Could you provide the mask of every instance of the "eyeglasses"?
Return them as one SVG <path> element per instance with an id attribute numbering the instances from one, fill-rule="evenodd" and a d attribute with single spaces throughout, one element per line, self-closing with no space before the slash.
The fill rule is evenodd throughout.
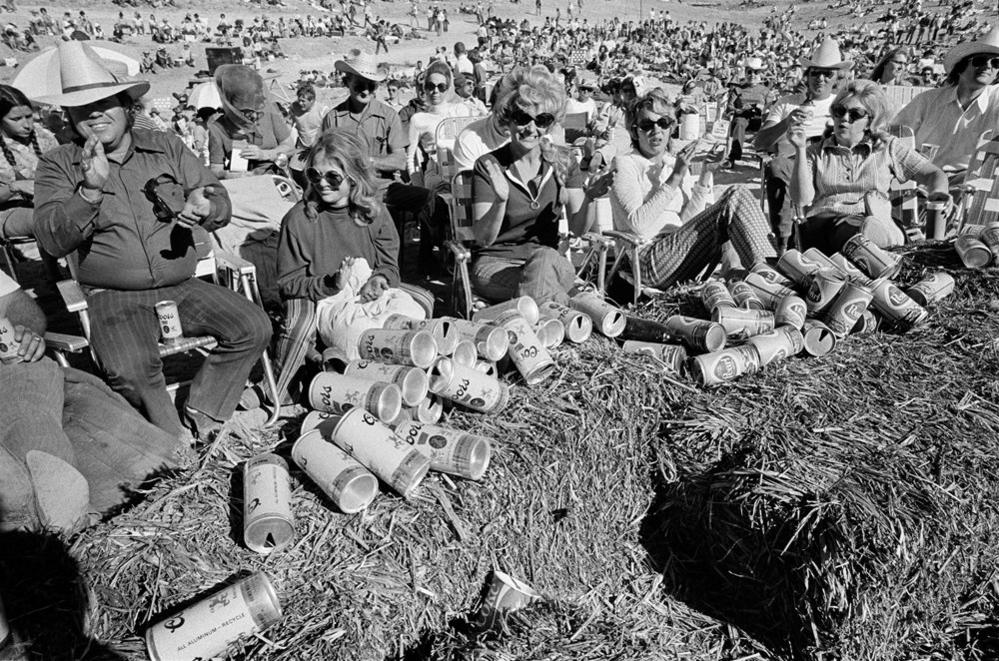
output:
<path id="1" fill-rule="evenodd" d="M 553 125 L 555 121 L 555 116 L 550 113 L 541 113 L 535 116 L 529 114 L 519 107 L 515 107 L 511 113 L 510 118 L 517 126 L 525 126 L 533 122 L 537 128 L 543 130 L 547 129 Z"/>
<path id="2" fill-rule="evenodd" d="M 867 118 L 871 115 L 865 110 L 856 108 L 850 108 L 848 109 L 842 106 L 837 105 L 830 108 L 830 113 L 833 118 L 841 120 L 847 118 L 848 123 L 853 123 L 865 118 Z"/>
<path id="3" fill-rule="evenodd" d="M 447 83 L 439 83 L 435 84 L 428 81 L 424 83 L 423 88 L 426 92 L 430 92 L 431 93 L 435 91 L 439 93 L 444 93 L 448 88 Z"/>
<path id="4" fill-rule="evenodd" d="M 638 121 L 636 125 L 638 129 L 644 132 L 650 132 L 657 126 L 664 131 L 669 131 L 675 122 L 669 117 L 663 116 L 657 120 L 645 119 Z"/>
<path id="5" fill-rule="evenodd" d="M 990 68 L 994 70 L 999 70 L 999 57 L 990 57 L 986 55 L 977 55 L 970 58 L 971 65 L 976 68 Z"/>
<path id="6" fill-rule="evenodd" d="M 807 75 L 818 78 L 819 77 L 828 79 L 835 78 L 838 73 L 834 70 L 830 70 L 810 69 Z"/>
<path id="7" fill-rule="evenodd" d="M 323 180 L 332 190 L 339 190 L 346 177 L 342 174 L 333 170 L 322 172 L 315 168 L 311 167 L 306 169 L 305 174 L 308 180 L 313 186 L 318 186 Z"/>

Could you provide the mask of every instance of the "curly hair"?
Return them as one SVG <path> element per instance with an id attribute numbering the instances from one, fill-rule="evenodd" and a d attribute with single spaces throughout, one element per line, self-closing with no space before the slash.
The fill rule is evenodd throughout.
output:
<path id="1" fill-rule="evenodd" d="M 341 128 L 334 128 L 322 134 L 310 151 L 305 164 L 306 169 L 313 167 L 316 160 L 320 157 L 339 165 L 350 184 L 350 192 L 348 198 L 348 212 L 354 222 L 360 226 L 370 225 L 381 210 L 374 173 L 367 155 L 369 151 L 367 145 L 356 132 Z M 314 221 L 317 217 L 322 201 L 318 192 L 309 181 L 306 187 L 304 198 L 306 216 Z"/>
<path id="2" fill-rule="evenodd" d="M 0 118 L 6 117 L 9 112 L 16 107 L 23 106 L 31 108 L 31 103 L 21 91 L 9 85 L 0 85 Z M 7 137 L 3 136 L 0 140 L 0 149 L 8 163 L 15 168 L 17 167 L 15 157 L 7 143 Z M 29 141 L 36 155 L 40 157 L 42 153 L 39 147 L 34 129 L 29 133 Z"/>
<path id="3" fill-rule="evenodd" d="M 868 126 L 867 130 L 871 137 L 872 141 L 875 145 L 888 139 L 887 127 L 890 116 L 888 100 L 881 86 L 873 80 L 855 79 L 845 83 L 833 99 L 830 107 L 844 104 L 847 99 L 856 98 L 869 114 Z"/>
<path id="4" fill-rule="evenodd" d="M 515 106 L 527 111 L 534 111 L 538 113 L 549 113 L 555 116 L 556 121 L 561 121 L 564 116 L 564 108 L 566 100 L 565 88 L 559 78 L 542 65 L 537 65 L 530 67 L 517 67 L 500 82 L 505 92 L 497 101 L 494 110 L 502 124 L 507 124 Z"/>
<path id="5" fill-rule="evenodd" d="M 656 87 L 631 102 L 625 112 L 625 120 L 627 129 L 631 138 L 632 146 L 637 149 L 639 145 L 638 141 L 637 126 L 638 118 L 643 110 L 662 116 L 668 116 L 675 120 L 675 110 L 673 101 L 662 87 Z"/>

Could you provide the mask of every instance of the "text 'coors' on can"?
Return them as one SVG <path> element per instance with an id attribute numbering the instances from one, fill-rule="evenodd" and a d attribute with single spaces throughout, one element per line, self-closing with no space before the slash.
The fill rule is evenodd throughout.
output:
<path id="1" fill-rule="evenodd" d="M 159 301 L 154 307 L 159 321 L 161 337 L 164 343 L 174 343 L 183 337 L 178 308 L 175 302 L 171 300 Z"/>
<path id="2" fill-rule="evenodd" d="M 356 513 L 366 508 L 373 500 L 378 492 L 378 482 L 374 475 L 353 458 L 325 437 L 324 432 L 331 436 L 330 424 L 303 434 L 292 447 L 292 459 L 332 501 L 343 513 Z"/>
<path id="3" fill-rule="evenodd" d="M 396 433 L 427 457 L 430 461 L 430 469 L 469 479 L 476 480 L 481 479 L 488 467 L 491 456 L 491 445 L 488 438 L 431 424 L 410 420 L 402 423 L 396 427 Z"/>
<path id="4" fill-rule="evenodd" d="M 726 332 L 723 326 L 715 322 L 679 315 L 670 316 L 665 322 L 664 325 L 674 337 L 679 339 L 690 349 L 697 351 L 706 351 L 711 352 L 716 351 L 725 346 L 726 338 Z"/>
<path id="5" fill-rule="evenodd" d="M 221 656 L 230 644 L 243 636 L 262 631 L 281 619 L 282 611 L 276 592 L 268 576 L 262 572 L 257 572 L 233 584 L 216 591 L 187 608 L 153 625 L 146 631 L 145 640 L 151 661 L 194 661 Z"/>
<path id="6" fill-rule="evenodd" d="M 954 278 L 949 273 L 937 272 L 929 275 L 908 289 L 907 294 L 921 306 L 927 306 L 939 301 L 953 293 L 955 286 Z"/>
<path id="7" fill-rule="evenodd" d="M 294 537 L 295 530 L 291 507 L 291 492 L 288 466 L 284 459 L 272 453 L 265 453 L 247 460 L 244 465 L 243 476 L 244 505 L 243 512 L 244 539 L 248 548 L 258 553 L 267 554 L 287 546 Z"/>
<path id="8" fill-rule="evenodd" d="M 593 325 L 589 316 L 579 311 L 552 301 L 539 305 L 540 314 L 542 319 L 555 319 L 563 323 L 565 335 L 572 343 L 580 343 L 586 341 L 592 333 Z"/>
<path id="9" fill-rule="evenodd" d="M 595 329 L 606 337 L 613 338 L 619 336 L 624 330 L 626 323 L 626 318 L 623 312 L 618 308 L 605 301 L 602 297 L 592 292 L 585 292 L 576 295 L 570 299 L 570 307 L 588 315 L 592 322 Z"/>
<path id="10" fill-rule="evenodd" d="M 361 334 L 358 341 L 358 350 L 361 358 L 383 362 L 411 365 L 425 369 L 433 364 L 438 355 L 438 348 L 431 332 L 393 329 L 368 329 Z"/>
<path id="11" fill-rule="evenodd" d="M 357 360 L 347 364 L 344 371 L 344 376 L 361 378 L 367 380 L 394 384 L 400 389 L 402 401 L 405 405 L 413 406 L 426 397 L 429 389 L 429 382 L 425 371 L 417 367 L 402 365 L 395 365 L 371 361 Z"/>
<path id="12" fill-rule="evenodd" d="M 755 347 L 749 344 L 732 347 L 694 357 L 691 361 L 690 366 L 691 372 L 697 382 L 702 386 L 709 386 L 718 385 L 733 380 L 742 375 L 758 371 L 761 364 L 759 355 Z"/>
<path id="13" fill-rule="evenodd" d="M 622 346 L 623 351 L 630 353 L 636 353 L 648 355 L 658 359 L 665 363 L 669 372 L 677 375 L 681 374 L 688 357 L 686 351 L 683 346 L 675 344 L 668 344 L 638 341 L 634 340 L 626 340 Z"/>
<path id="14" fill-rule="evenodd" d="M 361 408 L 370 412 L 384 421 L 392 420 L 397 416 L 402 404 L 402 396 L 400 388 L 395 384 L 372 381 L 364 378 L 329 372 L 320 372 L 311 381 L 308 391 L 308 400 L 314 409 L 330 413 L 341 414 L 353 408 Z"/>
<path id="15" fill-rule="evenodd" d="M 459 339 L 458 333 L 448 319 L 444 318 L 426 319 L 420 320 L 400 314 L 393 314 L 384 321 L 383 328 L 401 330 L 421 330 L 429 332 L 434 338 L 440 355 L 451 355 Z"/>
<path id="16" fill-rule="evenodd" d="M 471 367 L 462 366 L 447 358 L 441 357 L 431 369 L 430 388 L 435 394 L 470 409 L 486 413 L 496 413 L 505 408 L 509 398 L 509 388 L 497 379 Z"/>
<path id="17" fill-rule="evenodd" d="M 535 385 L 545 380 L 555 370 L 555 364 L 553 359 L 525 318 L 515 311 L 508 311 L 496 319 L 496 323 L 506 330 L 508 334 L 509 344 L 508 355 L 528 385 Z"/>

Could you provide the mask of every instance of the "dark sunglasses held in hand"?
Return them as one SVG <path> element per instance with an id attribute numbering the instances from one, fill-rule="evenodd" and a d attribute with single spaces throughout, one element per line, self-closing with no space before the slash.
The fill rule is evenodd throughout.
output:
<path id="1" fill-rule="evenodd" d="M 856 108 L 852 108 L 848 109 L 839 105 L 830 107 L 830 113 L 833 118 L 843 120 L 845 117 L 849 123 L 853 123 L 865 118 L 869 117 L 869 113 L 865 110 Z"/>
<path id="2" fill-rule="evenodd" d="M 537 128 L 543 130 L 547 129 L 555 123 L 555 116 L 550 113 L 543 113 L 533 116 L 520 108 L 514 108 L 510 116 L 511 120 L 518 126 L 525 126 L 533 121 Z"/>
<path id="3" fill-rule="evenodd" d="M 306 169 L 305 174 L 310 184 L 317 187 L 324 180 L 332 190 L 339 190 L 345 178 L 341 173 L 333 171 L 320 172 L 318 169 L 310 167 Z"/>

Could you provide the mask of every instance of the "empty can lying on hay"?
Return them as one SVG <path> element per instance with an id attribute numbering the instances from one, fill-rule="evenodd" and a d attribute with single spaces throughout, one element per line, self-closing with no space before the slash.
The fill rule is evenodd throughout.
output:
<path id="1" fill-rule="evenodd" d="M 517 312 L 509 311 L 496 319 L 497 324 L 504 328 L 508 333 L 509 344 L 508 355 L 528 385 L 535 385 L 545 380 L 555 370 L 555 363 L 548 351 L 542 344 L 526 319 Z"/>
<path id="2" fill-rule="evenodd" d="M 488 438 L 457 430 L 450 429 L 431 424 L 411 420 L 402 422 L 395 430 L 397 434 L 426 456 L 429 460 L 431 469 L 469 479 L 476 480 L 481 479 L 488 467 L 491 456 L 491 445 Z"/>
<path id="3" fill-rule="evenodd" d="M 759 276 L 759 278 L 773 285 L 778 285 L 786 287 L 791 287 L 794 283 L 776 270 L 765 263 L 761 262 L 751 267 L 751 272 Z"/>
<path id="4" fill-rule="evenodd" d="M 450 359 L 442 357 L 432 366 L 430 374 L 430 389 L 437 395 L 470 409 L 486 413 L 496 413 L 505 408 L 509 398 L 509 388 L 495 377 L 489 376 L 471 367 L 460 366 Z"/>
<path id="5" fill-rule="evenodd" d="M 262 631 L 281 619 L 282 611 L 276 592 L 268 576 L 263 572 L 257 572 L 233 584 L 216 591 L 192 605 L 147 629 L 144 637 L 151 661 L 193 661 L 221 656 L 229 644 L 246 635 Z"/>
<path id="6" fill-rule="evenodd" d="M 790 295 L 784 297 L 777 303 L 774 314 L 776 326 L 789 325 L 801 330 L 807 317 L 807 306 L 804 300 L 796 295 Z"/>
<path id="7" fill-rule="evenodd" d="M 341 414 L 354 408 L 360 408 L 368 411 L 385 421 L 393 420 L 398 414 L 402 403 L 402 395 L 399 386 L 389 383 L 378 382 L 355 376 L 349 376 L 331 372 L 321 372 L 314 377 L 308 389 L 308 400 L 314 409 L 330 413 Z"/>
<path id="8" fill-rule="evenodd" d="M 361 464 L 405 498 L 409 498 L 429 471 L 429 460 L 397 436 L 390 428 L 366 411 L 353 409 L 346 413 L 322 424 L 322 431 L 329 429 L 329 440 L 353 457 Z"/>
<path id="9" fill-rule="evenodd" d="M 937 272 L 929 275 L 908 289 L 906 293 L 921 306 L 926 306 L 935 303 L 952 294 L 955 287 L 955 280 L 949 273 Z"/>
<path id="10" fill-rule="evenodd" d="M 691 373 L 697 382 L 702 386 L 709 386 L 718 385 L 733 380 L 742 375 L 758 371 L 761 364 L 759 354 L 754 346 L 746 344 L 696 356 L 690 362 Z"/>
<path id="11" fill-rule="evenodd" d="M 820 265 L 821 268 L 830 269 L 836 271 L 840 271 L 840 266 L 829 256 L 818 249 L 813 247 L 806 250 L 803 254 L 803 258 Z M 845 277 L 847 274 L 844 270 L 839 273 Z"/>
<path id="12" fill-rule="evenodd" d="M 955 242 L 955 248 L 963 264 L 968 268 L 982 268 L 988 265 L 992 260 L 993 256 L 991 251 L 987 245 L 974 236 L 970 235 L 960 235 Z"/>
<path id="13" fill-rule="evenodd" d="M 473 367 L 478 360 L 479 356 L 475 343 L 468 340 L 461 340 L 457 345 L 452 353 L 451 357 L 455 363 L 468 367 Z"/>
<path id="14" fill-rule="evenodd" d="M 707 311 L 711 313 L 722 307 L 736 308 L 737 304 L 731 293 L 724 283 L 717 281 L 709 281 L 704 284 L 700 294 L 702 303 Z"/>
<path id="15" fill-rule="evenodd" d="M 593 328 L 592 320 L 586 314 L 555 302 L 549 301 L 539 306 L 541 319 L 556 319 L 563 324 L 565 335 L 571 342 L 578 343 L 584 342 L 591 336 Z"/>
<path id="16" fill-rule="evenodd" d="M 665 363 L 669 372 L 678 375 L 682 373 L 683 367 L 688 358 L 687 353 L 683 346 L 674 344 L 666 344 L 628 340 L 621 346 L 624 351 L 630 353 L 637 353 L 649 355 L 658 359 Z"/>
<path id="17" fill-rule="evenodd" d="M 383 362 L 411 365 L 425 369 L 431 365 L 438 355 L 438 348 L 432 334 L 426 331 L 395 330 L 389 329 L 369 329 L 361 334 L 358 340 L 358 349 L 361 358 Z"/>
<path id="18" fill-rule="evenodd" d="M 725 346 L 726 338 L 726 332 L 723 326 L 715 322 L 679 315 L 675 315 L 668 318 L 664 324 L 673 337 L 683 342 L 687 347 L 696 351 L 706 351 L 711 352 L 716 351 Z"/>
<path id="19" fill-rule="evenodd" d="M 734 300 L 739 308 L 754 310 L 762 310 L 766 308 L 763 303 L 756 294 L 755 290 L 746 283 L 742 281 L 731 281 L 728 286 Z"/>
<path id="20" fill-rule="evenodd" d="M 367 508 L 378 493 L 378 482 L 375 476 L 352 457 L 324 437 L 324 431 L 331 432 L 328 425 L 324 428 L 314 429 L 303 434 L 292 447 L 292 459 L 332 501 L 344 513 L 355 513 Z"/>
<path id="21" fill-rule="evenodd" d="M 359 360 L 348 363 L 344 370 L 344 376 L 360 378 L 371 381 L 394 384 L 400 389 L 402 403 L 412 407 L 425 398 L 429 390 L 429 381 L 425 371 L 417 367 L 402 365 L 396 365 L 371 361 Z"/>
<path id="22" fill-rule="evenodd" d="M 267 554 L 284 547 L 292 541 L 295 532 L 294 521 L 291 510 L 291 493 L 288 466 L 284 459 L 272 453 L 264 453 L 245 461 L 243 473 L 243 492 L 244 498 L 243 515 L 244 539 L 247 547 L 258 553 Z"/>
<path id="23" fill-rule="evenodd" d="M 565 328 L 561 321 L 557 319 L 550 319 L 542 318 L 535 327 L 535 332 L 539 339 L 546 348 L 555 348 L 562 344 L 565 338 Z"/>
<path id="24" fill-rule="evenodd" d="M 876 331 L 879 325 L 877 316 L 869 308 L 861 315 L 851 332 L 853 334 L 867 334 Z"/>
<path id="25" fill-rule="evenodd" d="M 870 287 L 872 280 L 844 256 L 840 253 L 835 253 L 829 259 L 849 281 L 858 283 L 866 287 Z"/>
<path id="26" fill-rule="evenodd" d="M 502 303 L 484 308 L 472 314 L 472 321 L 483 323 L 492 323 L 508 312 L 514 311 L 521 315 L 532 326 L 538 322 L 540 315 L 537 303 L 529 296 L 522 296 Z"/>
<path id="27" fill-rule="evenodd" d="M 299 434 L 303 435 L 319 427 L 319 425 L 326 420 L 336 417 L 337 414 L 329 413 L 321 411 L 310 411 L 303 420 L 300 426 Z"/>
<path id="28" fill-rule="evenodd" d="M 836 338 L 832 331 L 822 322 L 812 319 L 808 319 L 801 330 L 804 342 L 804 349 L 807 354 L 817 357 L 823 356 L 829 353 L 835 348 L 836 342 Z"/>
<path id="29" fill-rule="evenodd" d="M 876 281 L 873 291 L 873 306 L 887 321 L 898 329 L 904 331 L 909 329 L 925 320 L 928 316 L 928 312 L 914 300 L 902 291 L 887 278 Z"/>
<path id="30" fill-rule="evenodd" d="M 476 370 L 491 377 L 498 378 L 499 376 L 499 371 L 496 363 L 494 362 L 483 360 L 478 360 L 473 367 Z"/>
<path id="31" fill-rule="evenodd" d="M 781 326 L 769 333 L 752 337 L 746 342 L 756 349 L 760 358 L 761 367 L 777 361 L 783 360 L 799 353 L 804 350 L 804 341 L 801 332 L 793 326 Z"/>
<path id="32" fill-rule="evenodd" d="M 623 332 L 626 322 L 626 317 L 620 309 L 610 304 L 597 294 L 588 292 L 579 294 L 570 299 L 570 306 L 589 316 L 596 330 L 607 337 L 612 338 L 619 336 Z"/>
<path id="33" fill-rule="evenodd" d="M 790 287 L 784 284 L 772 282 L 759 273 L 753 272 L 746 275 L 744 282 L 751 287 L 767 309 L 775 309 L 779 302 L 787 296 L 796 295 L 796 292 Z"/>
<path id="34" fill-rule="evenodd" d="M 515 611 L 541 599 L 540 595 L 529 585 L 498 570 L 493 570 L 487 581 L 487 586 L 478 613 L 487 627 L 495 626 L 503 614 Z"/>
<path id="35" fill-rule="evenodd" d="M 712 321 L 716 322 L 723 326 L 728 337 L 739 338 L 744 338 L 771 332 L 775 327 L 775 318 L 774 313 L 764 310 L 753 310 L 731 307 L 715 308 L 712 314 Z"/>
<path id="36" fill-rule="evenodd" d="M 501 359 L 506 355 L 509 345 L 507 333 L 500 327 L 491 323 L 482 323 L 448 317 L 448 321 L 454 326 L 462 340 L 473 342 L 479 356 L 484 359 L 495 362 Z"/>
<path id="37" fill-rule="evenodd" d="M 868 276 L 873 279 L 893 277 L 901 269 L 901 256 L 886 251 L 878 246 L 872 241 L 860 233 L 851 237 L 843 244 L 842 253 L 849 259 L 862 271 Z"/>
<path id="38" fill-rule="evenodd" d="M 818 317 L 823 315 L 831 306 L 833 302 L 846 285 L 846 279 L 837 272 L 830 269 L 822 269 L 812 274 L 811 281 L 805 299 L 808 312 L 812 315 Z"/>
<path id="39" fill-rule="evenodd" d="M 459 339 L 458 333 L 447 319 L 426 319 L 420 320 L 400 314 L 393 314 L 387 318 L 383 324 L 383 328 L 398 330 L 422 330 L 431 333 L 436 343 L 438 351 L 441 355 L 451 355 Z"/>
<path id="40" fill-rule="evenodd" d="M 823 265 L 805 256 L 799 251 L 795 249 L 788 249 L 779 259 L 776 265 L 778 270 L 784 275 L 801 288 L 806 288 L 810 283 L 811 275 L 823 267 Z"/>
<path id="41" fill-rule="evenodd" d="M 842 289 L 825 314 L 825 323 L 838 338 L 846 337 L 856 325 L 870 304 L 873 298 L 873 294 L 870 289 L 858 284 L 849 282 Z"/>

